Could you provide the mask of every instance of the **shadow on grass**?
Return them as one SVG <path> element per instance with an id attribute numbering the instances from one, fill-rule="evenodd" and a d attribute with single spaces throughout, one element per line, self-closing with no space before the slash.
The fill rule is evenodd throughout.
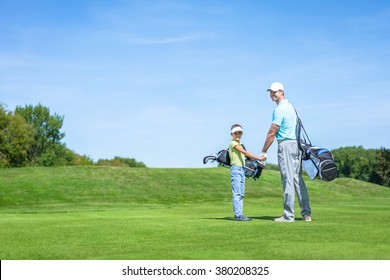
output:
<path id="1" fill-rule="evenodd" d="M 261 216 L 255 217 L 249 216 L 254 220 L 263 220 L 274 221 L 275 218 L 279 218 L 276 216 Z M 222 217 L 220 218 L 205 218 L 203 219 L 210 220 L 222 220 L 231 221 L 235 221 L 234 218 L 235 217 Z"/>
<path id="2" fill-rule="evenodd" d="M 278 218 L 278 216 L 259 216 L 257 217 L 251 217 L 252 219 L 259 220 L 265 220 L 274 221 L 275 218 Z"/>

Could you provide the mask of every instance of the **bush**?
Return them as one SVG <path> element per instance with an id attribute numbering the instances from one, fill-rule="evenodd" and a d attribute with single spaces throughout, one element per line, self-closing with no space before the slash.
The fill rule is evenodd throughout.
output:
<path id="1" fill-rule="evenodd" d="M 80 155 L 76 153 L 73 154 L 75 155 L 73 161 L 72 160 L 71 165 L 85 165 L 87 166 L 92 165 L 94 164 L 93 160 L 89 157 L 85 155 Z"/>
<path id="2" fill-rule="evenodd" d="M 97 163 L 98 166 L 105 166 L 124 167 L 146 167 L 146 165 L 142 162 L 138 162 L 133 158 L 127 158 L 117 157 L 117 156 L 110 160 L 106 159 L 99 159 Z"/>

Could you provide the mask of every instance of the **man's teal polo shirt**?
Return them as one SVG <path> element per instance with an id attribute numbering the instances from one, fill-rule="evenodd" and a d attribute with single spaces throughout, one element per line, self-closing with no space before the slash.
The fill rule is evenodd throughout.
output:
<path id="1" fill-rule="evenodd" d="M 297 140 L 296 133 L 297 119 L 295 110 L 293 106 L 287 101 L 289 100 L 283 99 L 274 110 L 272 122 L 280 127 L 276 135 L 276 138 L 278 142 L 286 140 Z"/>

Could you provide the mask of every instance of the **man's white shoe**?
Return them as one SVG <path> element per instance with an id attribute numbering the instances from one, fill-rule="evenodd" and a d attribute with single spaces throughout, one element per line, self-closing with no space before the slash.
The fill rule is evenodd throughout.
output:
<path id="1" fill-rule="evenodd" d="M 292 219 L 287 219 L 283 216 L 282 216 L 278 218 L 275 218 L 274 221 L 277 222 L 294 222 L 294 220 Z"/>
<path id="2" fill-rule="evenodd" d="M 310 215 L 305 215 L 302 220 L 306 222 L 311 222 L 312 220 Z"/>

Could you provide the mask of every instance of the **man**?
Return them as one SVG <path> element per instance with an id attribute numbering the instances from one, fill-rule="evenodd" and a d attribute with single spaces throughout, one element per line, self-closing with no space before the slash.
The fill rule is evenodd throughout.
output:
<path id="1" fill-rule="evenodd" d="M 280 217 L 275 219 L 276 222 L 294 222 L 294 203 L 295 197 L 294 188 L 301 208 L 302 221 L 311 222 L 311 209 L 310 209 L 308 193 L 305 183 L 302 177 L 301 152 L 298 146 L 297 137 L 297 116 L 294 108 L 284 96 L 284 85 L 278 82 L 273 82 L 268 90 L 272 101 L 276 102 L 277 106 L 273 112 L 272 124 L 268 132 L 262 152 L 262 156 L 267 156 L 267 151 L 276 137 L 278 144 L 278 159 L 283 187 L 284 214 Z"/>

